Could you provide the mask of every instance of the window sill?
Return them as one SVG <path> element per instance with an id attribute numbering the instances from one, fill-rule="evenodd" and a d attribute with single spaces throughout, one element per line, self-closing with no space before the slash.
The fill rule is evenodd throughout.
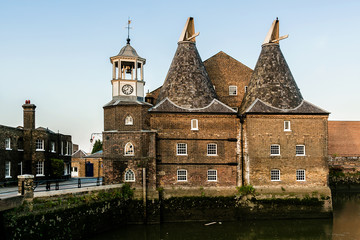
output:
<path id="1" fill-rule="evenodd" d="M 25 151 L 22 149 L 18 149 L 18 151 Z"/>
<path id="2" fill-rule="evenodd" d="M 42 152 L 46 151 L 43 149 L 36 149 L 36 151 Z"/>
<path id="3" fill-rule="evenodd" d="M 306 180 L 295 180 L 298 182 L 306 182 Z"/>
<path id="4" fill-rule="evenodd" d="M 5 176 L 5 178 L 12 178 L 12 176 Z"/>
<path id="5" fill-rule="evenodd" d="M 13 150 L 11 148 L 7 148 L 4 150 Z"/>
<path id="6" fill-rule="evenodd" d="M 194 129 L 191 129 L 191 131 L 198 131 L 200 129 L 196 128 L 192 128 Z"/>
<path id="7" fill-rule="evenodd" d="M 132 181 L 128 180 L 124 182 L 135 182 L 135 180 L 130 180 Z"/>
<path id="8" fill-rule="evenodd" d="M 43 174 L 36 174 L 36 177 L 45 177 L 45 175 Z"/>
<path id="9" fill-rule="evenodd" d="M 188 154 L 178 154 L 175 156 L 188 156 Z"/>
<path id="10" fill-rule="evenodd" d="M 206 155 L 211 157 L 211 156 L 215 157 L 213 156 L 217 157 L 219 155 L 215 154 L 208 154 Z"/>
<path id="11" fill-rule="evenodd" d="M 271 182 L 280 182 L 282 180 L 271 180 Z"/>
<path id="12" fill-rule="evenodd" d="M 187 180 L 177 180 L 177 182 L 187 182 Z"/>
<path id="13" fill-rule="evenodd" d="M 208 180 L 208 182 L 219 182 L 216 180 Z"/>
<path id="14" fill-rule="evenodd" d="M 291 130 L 285 130 L 284 128 L 284 132 L 291 132 Z"/>
<path id="15" fill-rule="evenodd" d="M 297 155 L 295 156 L 299 156 L 302 157 L 300 156 L 304 157 L 307 155 Z"/>
<path id="16" fill-rule="evenodd" d="M 56 151 L 51 151 L 51 153 L 56 153 Z"/>
<path id="17" fill-rule="evenodd" d="M 269 156 L 275 157 L 282 156 L 279 154 L 272 154 Z"/>

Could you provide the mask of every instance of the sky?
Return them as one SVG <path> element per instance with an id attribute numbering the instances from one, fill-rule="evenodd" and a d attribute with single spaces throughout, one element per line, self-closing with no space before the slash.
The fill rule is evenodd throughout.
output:
<path id="1" fill-rule="evenodd" d="M 132 21 L 130 34 L 131 44 L 140 56 L 147 59 L 144 67 L 145 89 L 151 91 L 162 85 L 164 81 L 177 47 L 177 41 L 188 17 L 195 17 L 195 30 L 200 32 L 200 36 L 196 38 L 198 50 L 203 61 L 222 51 L 253 69 L 261 51 L 261 45 L 274 19 L 280 18 L 280 36 L 289 34 L 289 38 L 281 41 L 280 46 L 304 99 L 330 112 L 329 120 L 342 120 L 355 121 L 360 120 L 359 104 L 360 100 L 360 66 L 359 47 L 360 1 L 303 0 L 299 1 L 250 1 L 240 0 L 204 1 L 184 0 L 180 1 L 160 0 L 153 1 L 91 0 L 0 0 L 0 125 L 16 127 L 23 125 L 23 111 L 22 106 L 28 98 L 36 105 L 36 127 L 47 127 L 56 132 L 72 135 L 72 141 L 86 151 L 90 151 L 90 133 L 101 133 L 103 129 L 103 106 L 111 100 L 111 85 L 112 69 L 109 57 L 117 55 L 119 51 L 126 43 L 127 33 L 126 26 L 129 16 Z"/>

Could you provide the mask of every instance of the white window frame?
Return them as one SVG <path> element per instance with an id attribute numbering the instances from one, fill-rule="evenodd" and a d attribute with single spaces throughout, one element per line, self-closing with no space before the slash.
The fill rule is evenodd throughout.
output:
<path id="1" fill-rule="evenodd" d="M 62 140 L 61 143 L 61 149 L 60 154 L 63 155 L 64 155 L 64 145 Z"/>
<path id="2" fill-rule="evenodd" d="M 45 151 L 44 140 L 42 139 L 36 139 L 36 143 L 35 141 L 36 147 L 36 151 Z"/>
<path id="3" fill-rule="evenodd" d="M 215 143 L 211 143 L 207 144 L 207 156 L 215 156 L 219 155 L 217 153 L 217 144 Z M 216 148 L 213 148 L 214 147 Z"/>
<path id="4" fill-rule="evenodd" d="M 270 180 L 273 181 L 281 181 L 281 173 L 279 169 L 271 169 L 270 174 Z"/>
<path id="5" fill-rule="evenodd" d="M 306 181 L 306 171 L 303 169 L 300 169 L 296 170 L 296 181 Z"/>
<path id="6" fill-rule="evenodd" d="M 198 120 L 196 119 L 192 119 L 191 122 L 191 130 L 198 130 Z"/>
<path id="7" fill-rule="evenodd" d="M 230 85 L 229 88 L 229 96 L 234 96 L 238 95 L 238 93 L 237 86 L 233 85 Z"/>
<path id="8" fill-rule="evenodd" d="M 134 156 L 135 151 L 134 149 L 134 145 L 130 142 L 126 143 L 126 144 L 124 148 L 124 155 L 127 156 Z M 129 150 L 126 149 L 129 147 Z M 131 149 L 132 147 L 132 151 L 130 151 Z"/>
<path id="9" fill-rule="evenodd" d="M 44 161 L 38 161 L 36 164 L 36 176 L 45 176 L 44 173 Z"/>
<path id="10" fill-rule="evenodd" d="M 180 182 L 186 182 L 187 180 L 187 170 L 185 169 L 178 169 L 177 172 L 177 181 Z"/>
<path id="11" fill-rule="evenodd" d="M 9 161 L 5 161 L 5 178 L 11 178 L 11 162 Z"/>
<path id="12" fill-rule="evenodd" d="M 125 125 L 133 125 L 133 117 L 131 115 L 127 115 L 125 118 Z"/>
<path id="13" fill-rule="evenodd" d="M 56 149 L 55 142 L 53 141 L 51 141 L 51 151 L 52 153 L 56 153 Z"/>
<path id="14" fill-rule="evenodd" d="M 248 88 L 248 86 L 245 86 L 244 89 L 245 94 L 246 93 Z"/>
<path id="15" fill-rule="evenodd" d="M 289 120 L 285 120 L 284 123 L 284 131 L 291 131 L 291 122 Z"/>
<path id="16" fill-rule="evenodd" d="M 207 172 L 207 181 L 212 182 L 217 182 L 217 170 L 213 169 L 209 169 Z"/>
<path id="17" fill-rule="evenodd" d="M 305 156 L 305 145 L 296 145 L 296 150 L 295 148 L 296 154 L 296 156 Z M 302 150 L 298 150 L 298 148 L 304 148 Z"/>
<path id="18" fill-rule="evenodd" d="M 187 154 L 187 144 L 185 143 L 177 143 L 176 151 L 176 155 L 182 156 L 186 156 Z M 185 153 L 183 152 L 181 151 L 185 151 Z"/>
<path id="19" fill-rule="evenodd" d="M 129 169 L 125 172 L 124 177 L 124 181 L 127 182 L 135 182 L 135 172 L 133 170 Z"/>
<path id="20" fill-rule="evenodd" d="M 270 156 L 280 156 L 280 145 L 278 144 L 272 144 L 270 147 Z M 278 153 L 275 153 L 275 151 L 277 151 L 276 147 L 277 149 L 278 147 Z"/>
<path id="21" fill-rule="evenodd" d="M 19 163 L 17 164 L 20 165 L 20 175 L 23 175 L 23 162 L 22 161 Z"/>
<path id="22" fill-rule="evenodd" d="M 11 147 L 11 138 L 6 138 L 5 141 L 5 149 L 8 150 L 12 150 Z"/>

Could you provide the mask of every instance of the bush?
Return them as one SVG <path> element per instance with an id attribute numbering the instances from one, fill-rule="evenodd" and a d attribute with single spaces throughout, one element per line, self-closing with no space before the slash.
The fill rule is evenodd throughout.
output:
<path id="1" fill-rule="evenodd" d="M 51 159 L 51 164 L 52 172 L 51 176 L 54 178 L 59 178 L 63 176 L 64 172 L 64 161 L 60 159 Z"/>
<path id="2" fill-rule="evenodd" d="M 255 192 L 255 188 L 251 185 L 247 185 L 245 186 L 237 187 L 238 192 L 240 195 L 241 196 L 247 195 L 250 194 L 254 194 Z"/>

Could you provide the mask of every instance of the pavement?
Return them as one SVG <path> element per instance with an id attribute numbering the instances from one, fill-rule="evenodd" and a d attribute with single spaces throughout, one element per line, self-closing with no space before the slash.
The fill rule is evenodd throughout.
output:
<path id="1" fill-rule="evenodd" d="M 41 192 L 53 192 L 61 190 L 68 190 L 70 193 L 72 188 L 73 190 L 78 189 L 79 189 L 78 184 L 78 180 L 80 179 L 81 183 L 81 188 L 94 187 L 98 186 L 97 185 L 97 178 L 88 178 L 71 178 L 67 180 L 59 182 L 59 190 L 55 190 L 56 185 L 53 183 L 50 184 L 50 191 L 46 191 L 46 180 L 42 181 L 38 184 L 34 190 L 34 194 Z M 3 199 L 20 195 L 18 192 L 18 187 L 16 186 L 11 186 L 7 187 L 0 187 L 0 199 Z M 100 187 L 102 184 L 102 178 L 100 178 L 100 183 L 99 181 Z"/>

